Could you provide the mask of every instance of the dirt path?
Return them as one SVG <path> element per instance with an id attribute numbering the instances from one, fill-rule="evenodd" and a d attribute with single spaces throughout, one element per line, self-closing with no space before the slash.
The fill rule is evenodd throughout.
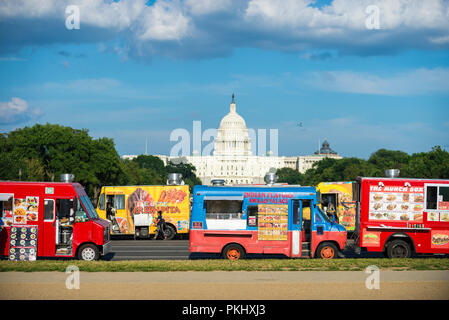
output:
<path id="1" fill-rule="evenodd" d="M 68 274 L 53 272 L 38 272 L 32 273 L 10 272 L 0 273 L 0 299 L 161 299 L 165 300 L 188 299 L 248 299 L 252 300 L 267 299 L 449 299 L 449 271 L 380 271 L 380 289 L 366 289 L 365 282 L 369 274 L 345 271 L 342 272 L 181 272 L 85 273 L 80 273 L 80 288 L 70 290 L 65 287 Z"/>

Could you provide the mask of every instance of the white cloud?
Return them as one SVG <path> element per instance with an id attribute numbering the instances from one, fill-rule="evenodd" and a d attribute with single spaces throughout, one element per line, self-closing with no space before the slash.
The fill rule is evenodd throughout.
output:
<path id="1" fill-rule="evenodd" d="M 177 2 L 158 1 L 152 7 L 148 7 L 140 18 L 139 23 L 140 29 L 137 36 L 139 40 L 178 40 L 189 34 L 190 24 L 190 19 L 184 15 Z"/>
<path id="2" fill-rule="evenodd" d="M 125 56 L 150 58 L 155 54 L 171 56 L 206 57 L 230 54 L 233 48 L 244 46 L 279 50 L 300 51 L 305 49 L 334 50 L 364 55 L 395 52 L 412 48 L 436 49 L 449 47 L 449 1 L 442 0 L 334 0 L 328 5 L 313 7 L 314 0 L 184 0 L 157 0 L 153 5 L 147 5 L 145 0 L 122 0 L 118 2 L 99 0 L 6 0 L 0 2 L 0 28 L 11 28 L 2 34 L 3 51 L 17 51 L 21 46 L 76 41 L 107 41 L 116 38 L 127 51 Z M 80 30 L 69 33 L 61 32 L 65 25 L 65 9 L 66 5 L 77 5 L 80 9 Z M 365 9 L 369 6 L 379 7 L 380 30 L 368 30 L 365 23 L 368 16 Z M 33 34 L 27 34 L 27 28 L 33 28 Z M 21 28 L 11 27 L 10 21 Z M 61 30 L 56 29 L 60 24 Z"/>
<path id="3" fill-rule="evenodd" d="M 224 11 L 232 10 L 233 0 L 219 0 L 221 1 L 213 0 L 185 0 L 185 4 L 189 11 L 194 15 L 203 15 L 215 13 L 219 12 Z"/>
<path id="4" fill-rule="evenodd" d="M 11 124 L 20 122 L 24 122 L 40 115 L 40 111 L 36 109 L 29 108 L 28 103 L 24 100 L 16 97 L 12 97 L 11 101 L 0 101 L 0 124 Z"/>
<path id="5" fill-rule="evenodd" d="M 449 93 L 449 68 L 443 68 L 427 69 L 423 68 L 404 72 L 388 76 L 381 76 L 376 74 L 366 73 L 359 73 L 351 71 L 330 71 L 314 72 L 303 82 L 321 90 L 365 94 L 388 95 L 416 95 L 432 93 Z"/>

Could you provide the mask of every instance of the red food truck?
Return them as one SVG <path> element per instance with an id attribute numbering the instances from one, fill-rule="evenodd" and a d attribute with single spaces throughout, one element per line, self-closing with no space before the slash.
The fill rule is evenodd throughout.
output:
<path id="1" fill-rule="evenodd" d="M 357 181 L 357 205 L 356 246 L 358 250 L 363 249 L 370 252 L 383 252 L 385 256 L 392 258 L 398 257 L 406 258 L 415 253 L 420 254 L 449 254 L 449 180 L 416 179 L 406 178 L 373 178 L 359 177 Z"/>
<path id="2" fill-rule="evenodd" d="M 110 223 L 99 218 L 93 206 L 80 183 L 64 182 L 51 183 L 47 182 L 24 182 L 0 181 L 0 211 L 4 226 L 0 235 L 0 255 L 6 256 L 11 260 L 34 260 L 38 257 L 77 257 L 83 260 L 96 260 L 110 251 Z"/>
<path id="3" fill-rule="evenodd" d="M 346 229 L 328 217 L 317 205 L 318 196 L 315 187 L 283 186 L 199 186 L 194 186 L 192 211 L 190 221 L 190 252 L 213 253 L 221 253 L 223 257 L 233 261 L 244 258 L 246 254 L 283 254 L 289 257 L 316 257 L 328 259 L 340 256 L 347 239 Z"/>

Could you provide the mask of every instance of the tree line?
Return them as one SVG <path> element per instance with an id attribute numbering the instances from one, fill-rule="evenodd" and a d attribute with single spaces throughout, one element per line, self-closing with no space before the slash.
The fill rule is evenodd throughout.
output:
<path id="1" fill-rule="evenodd" d="M 401 151 L 397 151 L 380 149 L 372 154 L 368 160 L 360 159 L 355 157 L 339 159 L 325 158 L 318 162 L 314 163 L 313 167 L 302 174 L 296 170 L 289 168 L 282 168 L 277 170 L 278 182 L 285 182 L 290 184 L 311 185 L 316 185 L 321 182 L 346 181 L 354 181 L 358 176 L 371 177 L 384 177 L 387 169 L 400 169 L 400 177 L 416 178 L 449 179 L 449 152 L 444 150 L 439 146 L 435 146 L 428 152 L 415 153 L 411 155 Z"/>
<path id="2" fill-rule="evenodd" d="M 185 163 L 170 163 L 166 166 L 160 158 L 153 156 L 141 155 L 132 160 L 122 160 L 116 150 L 113 139 L 107 138 L 93 139 L 89 134 L 87 129 L 80 130 L 69 127 L 51 124 L 42 125 L 38 124 L 31 127 L 25 127 L 7 133 L 0 134 L 0 180 L 31 181 L 59 181 L 61 173 L 71 173 L 75 175 L 75 180 L 83 185 L 90 198 L 96 200 L 103 185 L 150 185 L 165 184 L 169 173 L 177 172 L 182 174 L 184 182 L 191 187 L 202 183 L 195 174 L 195 169 L 192 165 Z"/>

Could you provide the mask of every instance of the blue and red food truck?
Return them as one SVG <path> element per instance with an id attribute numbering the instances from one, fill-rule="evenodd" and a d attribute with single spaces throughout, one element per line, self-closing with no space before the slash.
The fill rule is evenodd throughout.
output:
<path id="1" fill-rule="evenodd" d="M 329 259 L 337 257 L 346 244 L 347 236 L 345 228 L 332 220 L 317 206 L 317 193 L 315 187 L 283 186 L 194 186 L 193 200 L 190 224 L 190 252 L 196 252 L 219 253 L 231 260 L 243 259 L 246 254 L 283 254 L 289 257 L 317 257 Z"/>
<path id="2" fill-rule="evenodd" d="M 77 257 L 83 260 L 95 260 L 109 252 L 111 247 L 110 236 L 110 223 L 99 218 L 93 206 L 83 188 L 79 183 L 63 182 L 52 183 L 48 182 L 26 182 L 0 181 L 0 211 L 4 226 L 0 234 L 0 254 L 5 256 L 12 260 L 34 260 L 38 257 Z"/>

